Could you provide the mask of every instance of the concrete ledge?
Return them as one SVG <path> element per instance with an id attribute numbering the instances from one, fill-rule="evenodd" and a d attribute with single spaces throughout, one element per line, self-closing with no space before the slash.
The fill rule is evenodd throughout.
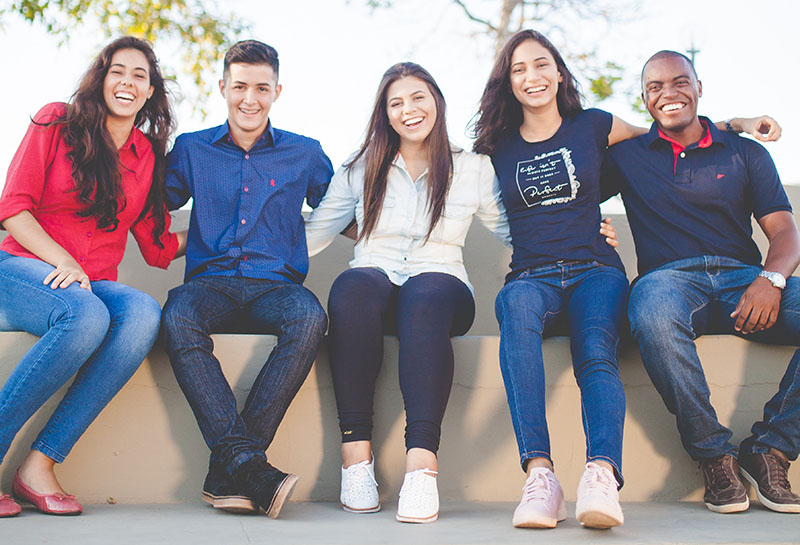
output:
<path id="1" fill-rule="evenodd" d="M 163 351 L 156 347 L 132 379 L 94 423 L 58 471 L 64 487 L 87 503 L 104 503 L 110 498 L 122 503 L 197 502 L 209 454 Z M 523 480 L 497 359 L 499 338 L 493 336 L 455 338 L 456 368 L 455 382 L 443 427 L 439 484 L 442 500 L 517 501 Z M 703 476 L 681 448 L 672 416 L 668 414 L 645 373 L 636 350 L 627 346 L 621 353 L 621 371 L 628 401 L 623 467 L 627 484 L 622 491 L 622 501 L 700 500 Z M 300 475 L 301 479 L 293 499 L 335 501 L 339 491 L 339 434 L 327 357 L 324 347 L 309 377 L 293 403 L 268 454 L 273 464 Z M 774 393 L 794 349 L 757 344 L 726 336 L 706 336 L 697 341 L 712 392 L 712 400 L 722 421 L 732 428 L 738 441 L 747 435 L 751 423 L 760 417 L 763 405 Z M 579 393 L 572 375 L 568 339 L 555 337 L 544 344 L 548 381 L 548 419 L 557 473 L 569 499 L 573 499 L 584 461 L 585 442 L 581 425 Z M 377 387 L 374 436 L 377 473 L 383 499 L 395 499 L 403 476 L 403 414 L 397 374 L 397 343 L 395 338 L 386 338 L 384 366 Z M 274 342 L 273 337 L 252 335 L 216 335 L 214 348 L 241 403 Z M 8 491 L 14 470 L 65 390 L 61 390 L 36 414 L 16 438 L 0 473 L 2 489 Z M 0 383 L 4 382 L 22 356 L 37 339 L 21 332 L 4 332 L 0 334 Z M 800 464 L 795 464 L 789 476 L 800 486 Z"/>

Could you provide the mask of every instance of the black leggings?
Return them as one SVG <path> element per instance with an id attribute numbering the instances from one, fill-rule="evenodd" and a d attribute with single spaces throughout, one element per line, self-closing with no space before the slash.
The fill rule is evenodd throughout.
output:
<path id="1" fill-rule="evenodd" d="M 467 286 L 455 276 L 442 273 L 423 273 L 411 278 L 401 286 L 393 285 L 382 271 L 372 268 L 353 268 L 342 273 L 333 284 L 329 298 L 330 332 L 330 362 L 343 442 L 371 440 L 373 399 L 376 381 L 383 357 L 383 333 L 396 333 L 399 340 L 399 378 L 406 411 L 405 448 L 424 448 L 436 454 L 438 450 L 442 421 L 453 381 L 454 358 L 450 337 L 465 334 L 473 322 L 475 310 L 474 300 Z"/>

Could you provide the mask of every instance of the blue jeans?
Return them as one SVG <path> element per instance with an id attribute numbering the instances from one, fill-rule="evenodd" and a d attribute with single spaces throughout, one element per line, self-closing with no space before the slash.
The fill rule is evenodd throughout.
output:
<path id="1" fill-rule="evenodd" d="M 61 463 L 79 438 L 106 405 L 136 371 L 151 348 L 158 334 L 160 307 L 152 297 L 135 289 L 113 281 L 93 281 L 91 292 L 74 283 L 65 289 L 52 289 L 42 281 L 54 269 L 51 265 L 36 259 L 12 256 L 0 251 L 0 330 L 22 330 L 41 337 L 15 368 L 0 391 L 0 463 L 5 456 L 15 435 L 28 419 L 74 374 L 74 381 L 31 447 Z"/>
<path id="2" fill-rule="evenodd" d="M 734 329 L 735 320 L 730 317 L 743 293 L 761 271 L 761 267 L 746 265 L 734 259 L 714 256 L 705 256 L 672 262 L 647 273 L 636 282 L 631 291 L 628 313 L 634 338 L 638 344 L 645 367 L 668 410 L 675 415 L 683 446 L 693 459 L 700 460 L 727 454 L 736 456 L 738 450 L 730 441 L 733 433 L 720 423 L 710 402 L 710 393 L 694 342 L 702 334 L 734 334 L 750 340 L 773 344 L 798 345 L 800 337 L 800 278 L 790 277 L 783 293 L 777 323 L 770 329 L 744 336 Z M 742 451 L 760 453 L 776 448 L 793 460 L 797 458 L 800 448 L 800 350 L 793 355 L 776 395 L 765 405 L 763 419 L 752 426 L 752 435 L 742 443 Z"/>
<path id="3" fill-rule="evenodd" d="M 327 324 L 326 315 L 317 299 L 309 290 L 298 284 L 240 277 L 206 275 L 197 277 L 170 291 L 163 313 L 162 333 L 175 375 L 194 413 L 203 436 L 211 451 L 211 460 L 224 466 L 231 476 L 239 465 L 256 455 L 262 456 L 270 444 L 286 410 L 310 371 Z M 277 336 L 277 343 L 253 384 L 240 416 L 233 392 L 222 371 L 219 360 L 214 356 L 211 334 L 232 332 L 270 334 Z"/>
<path id="4" fill-rule="evenodd" d="M 614 467 L 618 481 L 622 484 L 621 467 L 622 438 L 625 412 L 625 397 L 618 370 L 617 357 L 620 331 L 624 323 L 628 283 L 625 274 L 619 269 L 590 262 L 560 262 L 553 265 L 527 270 L 506 284 L 498 295 L 495 308 L 501 331 L 500 362 L 523 470 L 529 459 L 539 457 L 551 460 L 545 401 L 546 387 L 542 350 L 542 337 L 569 332 L 574 374 L 581 393 L 581 409 L 587 448 L 587 460 L 604 460 Z"/>

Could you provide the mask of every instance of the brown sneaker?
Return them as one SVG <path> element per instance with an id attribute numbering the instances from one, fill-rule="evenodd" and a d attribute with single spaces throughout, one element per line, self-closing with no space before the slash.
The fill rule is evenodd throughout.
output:
<path id="1" fill-rule="evenodd" d="M 705 484 L 704 502 L 709 510 L 719 513 L 733 513 L 747 510 L 749 506 L 749 501 L 746 490 L 739 477 L 739 468 L 737 460 L 732 455 L 723 455 L 716 458 L 703 460 L 699 464 L 703 472 Z"/>
<path id="2" fill-rule="evenodd" d="M 766 507 L 774 511 L 786 513 L 800 513 L 800 496 L 792 492 L 788 477 L 789 462 L 781 457 L 771 453 L 754 453 L 746 454 L 740 451 L 740 473 L 755 489 L 760 502 Z"/>

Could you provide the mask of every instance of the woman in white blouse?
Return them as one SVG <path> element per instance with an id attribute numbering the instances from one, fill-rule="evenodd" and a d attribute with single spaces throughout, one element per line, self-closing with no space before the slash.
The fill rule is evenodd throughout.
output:
<path id="1" fill-rule="evenodd" d="M 422 523 L 437 520 L 439 503 L 436 482 L 440 427 L 452 384 L 454 360 L 450 337 L 465 334 L 473 322 L 475 306 L 461 251 L 474 214 L 506 244 L 510 237 L 490 159 L 451 146 L 446 132 L 445 100 L 429 72 L 410 62 L 391 66 L 381 81 L 364 143 L 358 151 L 337 171 L 321 204 L 310 216 L 305 227 L 311 256 L 323 250 L 354 218 L 358 227 L 354 259 L 333 284 L 329 298 L 330 332 L 330 359 L 342 437 L 342 476 L 341 503 L 346 512 L 367 513 L 380 510 L 371 446 L 372 410 L 375 383 L 381 363 L 384 333 L 395 333 L 399 340 L 399 377 L 406 410 L 406 472 L 396 513 L 398 521 Z"/>

